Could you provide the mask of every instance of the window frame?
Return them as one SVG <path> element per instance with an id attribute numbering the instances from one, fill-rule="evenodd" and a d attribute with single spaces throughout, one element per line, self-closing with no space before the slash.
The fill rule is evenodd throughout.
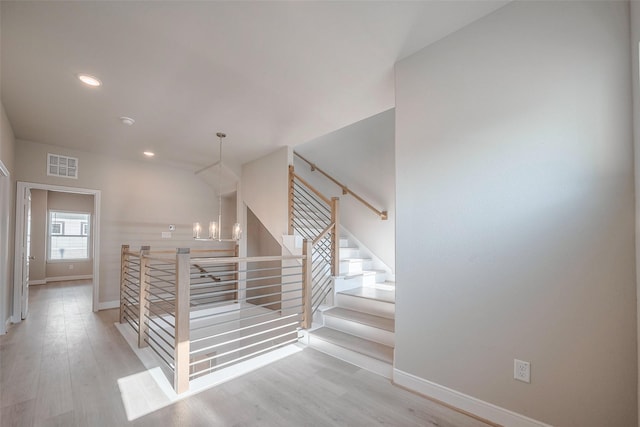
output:
<path id="1" fill-rule="evenodd" d="M 92 253 L 92 242 L 91 235 L 92 215 L 90 212 L 56 209 L 47 209 L 47 224 L 48 222 L 46 241 L 46 263 L 59 263 L 82 262 L 90 262 L 93 260 Z M 52 241 L 52 237 L 61 237 L 59 236 L 76 237 L 81 237 L 86 239 L 86 257 L 81 258 L 51 259 Z M 65 224 L 61 221 L 52 221 L 52 213 L 74 214 L 87 215 L 87 220 L 80 220 L 80 234 L 66 235 L 65 232 Z M 55 223 L 61 223 L 61 229 L 62 233 L 58 234 L 52 234 L 52 225 Z"/>

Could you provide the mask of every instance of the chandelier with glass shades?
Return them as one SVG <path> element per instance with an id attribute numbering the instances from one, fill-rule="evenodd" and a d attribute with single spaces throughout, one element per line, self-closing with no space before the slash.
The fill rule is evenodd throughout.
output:
<path id="1" fill-rule="evenodd" d="M 223 159 L 222 150 L 223 140 L 226 136 L 226 133 L 219 132 L 215 134 L 219 139 L 219 160 L 217 165 L 218 167 L 218 214 L 217 221 L 210 221 L 208 229 L 208 237 L 206 238 L 202 236 L 202 228 L 200 222 L 195 222 L 193 225 L 193 238 L 197 240 L 233 241 L 238 241 L 241 236 L 241 229 L 240 224 L 236 222 L 233 226 L 231 232 L 231 239 L 222 239 L 221 231 L 222 223 L 222 173 Z"/>

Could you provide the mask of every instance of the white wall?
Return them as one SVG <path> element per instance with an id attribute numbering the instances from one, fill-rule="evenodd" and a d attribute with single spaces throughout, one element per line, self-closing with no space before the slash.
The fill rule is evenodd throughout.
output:
<path id="1" fill-rule="evenodd" d="M 294 155 L 295 172 L 302 177 L 328 197 L 340 197 L 340 223 L 392 270 L 395 270 L 395 164 L 394 159 L 395 111 L 391 109 L 301 145 L 294 147 L 296 151 L 365 199 L 379 210 L 388 210 L 388 220 L 384 221 L 350 195 L 342 195 L 341 189 L 317 172 L 311 172 L 310 167 Z"/>
<path id="2" fill-rule="evenodd" d="M 397 281 L 396 369 L 552 425 L 589 427 L 637 425 L 637 341 L 634 230 L 634 200 L 629 23 L 628 2 L 556 2 L 516 1 L 397 64 L 396 73 Z M 513 358 L 531 361 L 531 385 L 513 380 Z"/>
<path id="3" fill-rule="evenodd" d="M 207 246 L 204 242 L 192 241 L 192 222 L 197 221 L 208 221 L 217 215 L 217 199 L 213 190 L 190 171 L 165 167 L 153 161 L 132 161 L 26 141 L 18 141 L 16 145 L 16 161 L 17 179 L 22 181 L 101 190 L 100 257 L 100 303 L 119 300 L 119 287 L 120 249 L 122 244 L 129 244 L 135 249 L 148 244 L 155 248 L 198 247 Z M 47 176 L 45 167 L 47 152 L 71 156 L 79 158 L 78 180 Z M 170 239 L 161 239 L 161 233 L 168 230 L 169 223 L 177 226 Z"/>
<path id="4" fill-rule="evenodd" d="M 15 162 L 15 139 L 13 131 L 5 112 L 4 106 L 0 102 L 0 160 L 9 171 L 10 177 L 0 177 L 0 195 L 8 199 L 8 204 L 1 198 L 0 211 L 0 321 L 4 325 L 11 314 L 13 282 L 14 244 L 15 217 L 13 206 L 15 206 L 15 177 L 16 173 Z M 7 198 L 3 195 L 5 191 L 9 193 Z M 0 326 L 0 331 L 4 330 L 4 326 Z M 9 184 L 4 180 L 10 180 Z"/>
<path id="5" fill-rule="evenodd" d="M 288 233 L 288 168 L 291 158 L 291 148 L 284 146 L 259 159 L 247 163 L 242 166 L 241 189 L 241 199 L 253 212 L 277 242 L 282 243 L 282 236 Z"/>

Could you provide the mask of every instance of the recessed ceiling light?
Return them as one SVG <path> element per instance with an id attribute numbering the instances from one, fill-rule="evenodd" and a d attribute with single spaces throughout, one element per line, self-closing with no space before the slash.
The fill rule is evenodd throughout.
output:
<path id="1" fill-rule="evenodd" d="M 101 81 L 97 78 L 91 75 L 85 74 L 78 74 L 77 77 L 80 81 L 89 86 L 94 87 L 98 87 L 102 85 Z"/>
<path id="2" fill-rule="evenodd" d="M 143 154 L 148 157 L 152 157 L 155 156 L 155 153 L 150 151 L 144 151 Z"/>
<path id="3" fill-rule="evenodd" d="M 133 125 L 135 122 L 136 121 L 132 118 L 124 116 L 123 116 L 119 118 L 122 123 L 129 126 Z"/>

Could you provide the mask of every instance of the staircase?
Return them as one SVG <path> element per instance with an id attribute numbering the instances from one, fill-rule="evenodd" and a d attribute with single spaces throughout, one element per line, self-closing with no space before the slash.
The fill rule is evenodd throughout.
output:
<path id="1" fill-rule="evenodd" d="M 392 375 L 395 321 L 395 283 L 386 281 L 386 271 L 371 269 L 372 260 L 360 257 L 360 248 L 350 245 L 348 239 L 340 238 L 340 275 L 334 278 L 335 296 L 333 307 L 322 306 L 313 323 L 321 325 L 308 334 L 308 343 L 311 347 L 388 378 Z"/>

